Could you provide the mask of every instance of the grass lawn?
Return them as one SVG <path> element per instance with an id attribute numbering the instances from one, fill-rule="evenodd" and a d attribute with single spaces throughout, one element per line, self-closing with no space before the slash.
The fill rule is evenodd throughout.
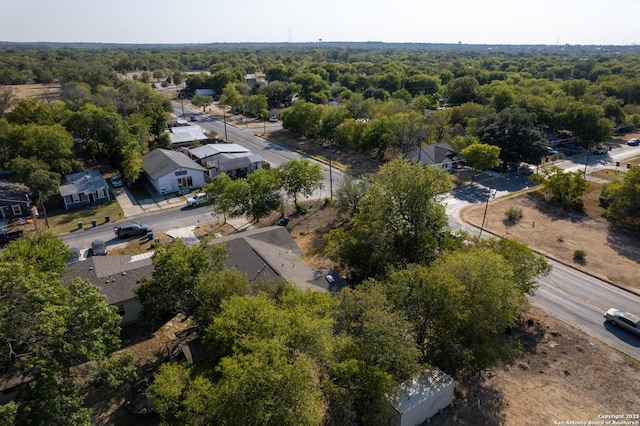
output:
<path id="1" fill-rule="evenodd" d="M 105 217 L 109 216 L 111 222 L 116 221 L 122 217 L 123 212 L 116 199 L 109 202 L 95 205 L 81 209 L 67 210 L 58 211 L 54 213 L 49 212 L 48 218 L 49 228 L 54 235 L 73 231 L 78 229 L 78 223 L 82 222 L 84 227 L 92 227 L 91 221 L 96 220 L 98 226 L 106 224 Z"/>

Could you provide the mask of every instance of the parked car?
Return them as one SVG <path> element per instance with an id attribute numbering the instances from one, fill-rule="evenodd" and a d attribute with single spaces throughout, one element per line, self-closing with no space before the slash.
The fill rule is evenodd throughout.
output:
<path id="1" fill-rule="evenodd" d="M 608 320 L 610 324 L 614 326 L 618 326 L 631 332 L 639 336 L 640 336 L 640 317 L 630 313 L 612 308 L 604 313 L 604 317 Z"/>
<path id="2" fill-rule="evenodd" d="M 561 152 L 556 149 L 549 146 L 547 148 L 549 154 L 552 155 L 556 155 L 561 154 L 559 153 Z"/>
<path id="3" fill-rule="evenodd" d="M 190 116 L 190 120 L 188 121 L 192 122 L 196 122 L 198 121 L 197 117 L 193 116 Z"/>
<path id="4" fill-rule="evenodd" d="M 111 185 L 115 188 L 124 186 L 123 185 L 123 183 L 121 179 L 118 175 L 112 175 L 110 178 Z"/>
<path id="5" fill-rule="evenodd" d="M 603 155 L 605 154 L 610 150 L 606 147 L 598 147 L 594 149 L 593 154 L 598 155 Z"/>
<path id="6" fill-rule="evenodd" d="M 187 199 L 187 206 L 190 207 L 195 207 L 200 205 L 204 203 L 208 200 L 208 197 L 206 193 L 198 193 L 193 196 Z"/>
<path id="7" fill-rule="evenodd" d="M 107 255 L 107 248 L 106 243 L 102 240 L 94 240 L 91 244 L 91 254 L 94 256 L 102 256 Z"/>
<path id="8" fill-rule="evenodd" d="M 75 263 L 79 262 L 82 258 L 80 251 L 77 247 L 72 247 L 68 250 L 72 253 L 73 257 L 66 263 L 69 265 L 75 264 Z"/>
<path id="9" fill-rule="evenodd" d="M 627 145 L 632 146 L 636 146 L 640 145 L 640 138 L 633 138 L 628 140 Z"/>
<path id="10" fill-rule="evenodd" d="M 128 237 L 146 235 L 147 233 L 153 231 L 149 225 L 136 223 L 131 223 L 120 226 L 115 226 L 114 231 L 117 237 L 121 239 L 128 238 Z"/>
<path id="11" fill-rule="evenodd" d="M 277 122 L 278 120 L 279 119 L 275 116 L 270 116 L 269 119 L 270 122 Z"/>

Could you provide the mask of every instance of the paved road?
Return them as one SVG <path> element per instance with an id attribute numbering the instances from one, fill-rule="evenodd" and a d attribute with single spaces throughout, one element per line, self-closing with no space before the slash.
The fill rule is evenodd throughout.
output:
<path id="1" fill-rule="evenodd" d="M 263 159 L 269 162 L 272 166 L 276 167 L 284 163 L 293 159 L 310 158 L 302 153 L 294 152 L 273 142 L 257 136 L 256 133 L 262 132 L 263 128 L 247 128 L 237 127 L 227 124 L 226 129 L 227 138 L 235 143 L 241 145 L 255 153 L 261 155 Z M 343 173 L 339 170 L 321 162 L 324 178 L 321 188 L 315 191 L 309 198 L 314 199 L 322 199 L 330 196 L 330 188 L 333 187 L 333 193 L 343 180 Z M 203 114 L 198 111 L 185 106 L 184 109 L 186 116 L 196 116 L 198 120 L 197 124 L 207 131 L 213 130 L 219 135 L 225 135 L 225 126 L 223 122 L 215 118 Z M 173 102 L 174 110 L 176 115 L 182 115 L 182 105 L 178 102 Z M 267 123 L 266 128 L 270 130 L 278 130 L 282 128 L 281 124 L 271 123 Z"/>
<path id="2" fill-rule="evenodd" d="M 636 313 L 640 312 L 640 297 L 618 288 L 610 284 L 581 272 L 569 266 L 550 260 L 553 268 L 549 276 L 539 280 L 539 288 L 531 299 L 533 305 L 538 307 L 599 340 L 633 357 L 640 360 L 640 338 L 629 333 L 611 326 L 603 320 L 603 312 L 612 307 Z M 479 182 L 456 189 L 445 198 L 446 208 L 452 230 L 464 230 L 474 235 L 479 235 L 479 229 L 463 222 L 460 218 L 460 212 L 464 207 L 476 203 L 486 203 L 488 197 L 495 195 L 499 197 L 515 191 L 529 187 L 528 177 L 519 176 L 495 174 L 490 176 L 486 176 Z M 625 147 L 612 150 L 611 154 L 600 156 L 589 155 L 589 173 L 595 168 L 603 168 L 612 161 L 619 161 L 624 164 L 624 160 L 640 154 L 640 147 Z M 587 155 L 582 155 L 554 164 L 568 171 L 584 170 Z"/>

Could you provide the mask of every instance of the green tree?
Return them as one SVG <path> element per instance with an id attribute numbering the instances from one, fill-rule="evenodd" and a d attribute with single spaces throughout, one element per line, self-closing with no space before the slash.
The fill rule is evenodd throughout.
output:
<path id="1" fill-rule="evenodd" d="M 47 126 L 31 124 L 14 127 L 11 133 L 11 148 L 15 155 L 25 158 L 34 158 L 43 161 L 49 166 L 46 168 L 60 174 L 70 173 L 76 164 L 73 160 L 73 142 L 71 134 L 63 127 L 59 124 Z"/>
<path id="2" fill-rule="evenodd" d="M 454 105 L 461 105 L 468 102 L 481 102 L 480 85 L 477 79 L 474 76 L 468 75 L 467 76 L 459 77 L 454 79 L 448 83 L 446 92 L 447 96 L 447 103 Z"/>
<path id="3" fill-rule="evenodd" d="M 477 120 L 477 135 L 482 143 L 498 146 L 500 150 L 500 158 L 506 171 L 511 162 L 526 162 L 532 164 L 539 164 L 541 160 L 547 153 L 547 143 L 537 123 L 537 118 L 534 114 L 518 108 L 507 108 L 496 114 L 486 113 Z"/>
<path id="4" fill-rule="evenodd" d="M 203 112 L 205 111 L 207 106 L 211 105 L 213 102 L 213 98 L 210 96 L 197 94 L 192 97 L 191 103 L 196 107 L 201 107 L 203 108 Z"/>
<path id="5" fill-rule="evenodd" d="M 440 82 L 438 77 L 426 75 L 427 74 L 415 74 L 408 78 L 405 84 L 405 87 L 413 97 L 421 95 L 432 95 L 440 92 Z"/>
<path id="6" fill-rule="evenodd" d="M 488 169 L 492 169 L 496 167 L 500 164 L 500 148 L 496 146 L 485 144 L 475 143 L 461 150 L 460 153 L 468 164 L 473 168 L 475 172 Z"/>
<path id="7" fill-rule="evenodd" d="M 341 229 L 334 230 L 326 235 L 328 256 L 353 272 L 361 279 L 384 276 L 388 267 L 405 265 L 412 263 L 427 263 L 435 258 L 446 245 L 450 235 L 447 218 L 441 200 L 442 194 L 451 189 L 451 182 L 446 172 L 432 167 L 424 167 L 401 160 L 396 160 L 382 166 L 379 172 L 374 176 L 363 197 L 358 204 L 357 213 L 352 217 L 353 225 L 348 232 Z"/>
<path id="8" fill-rule="evenodd" d="M 260 169 L 251 173 L 246 179 L 248 186 L 248 192 L 244 198 L 244 214 L 248 215 L 255 221 L 267 216 L 272 212 L 278 209 L 281 204 L 280 190 L 281 186 L 280 177 L 278 173 L 270 170 Z"/>
<path id="9" fill-rule="evenodd" d="M 357 212 L 358 204 L 365 194 L 368 183 L 367 181 L 354 178 L 348 175 L 344 175 L 343 179 L 339 187 L 337 188 L 336 193 L 337 206 L 341 212 L 346 212 L 352 215 Z"/>
<path id="10" fill-rule="evenodd" d="M 56 173 L 48 171 L 48 167 L 44 161 L 33 159 L 27 159 L 20 157 L 15 157 L 9 164 L 10 169 L 13 171 L 15 180 L 28 186 L 33 196 L 33 200 L 38 204 L 41 202 L 46 202 L 49 197 L 57 191 L 60 183 L 61 176 Z"/>
<path id="11" fill-rule="evenodd" d="M 201 274 L 221 269 L 227 256 L 228 251 L 225 245 L 217 244 L 212 246 L 205 240 L 199 244 L 189 246 L 180 240 L 176 240 L 170 244 L 156 250 L 152 259 L 154 266 L 151 280 L 144 280 L 139 287 L 135 289 L 136 296 L 143 307 L 141 317 L 149 321 L 153 321 L 168 313 L 184 312 L 187 316 L 191 314 L 195 308 L 198 301 L 194 297 L 194 290 Z"/>
<path id="12" fill-rule="evenodd" d="M 530 179 L 535 183 L 542 185 L 542 191 L 547 201 L 559 203 L 564 207 L 568 207 L 576 202 L 582 196 L 586 193 L 588 186 L 582 172 L 566 172 L 556 166 L 547 166 L 542 168 L 541 173 L 532 175 Z"/>
<path id="13" fill-rule="evenodd" d="M 289 197 L 293 198 L 296 208 L 299 208 L 298 197 L 301 194 L 307 196 L 311 195 L 315 189 L 319 188 L 323 178 L 321 165 L 317 163 L 313 163 L 307 159 L 300 159 L 286 162 L 277 169 L 280 177 L 282 187 Z"/>
<path id="14" fill-rule="evenodd" d="M 3 250 L 0 260 L 11 262 L 21 262 L 25 265 L 29 265 L 41 271 L 55 274 L 61 277 L 67 270 L 67 262 L 72 259 L 72 255 L 65 243 L 48 231 L 40 231 L 33 233 L 26 233 L 23 237 L 13 241 Z"/>
<path id="15" fill-rule="evenodd" d="M 634 165 L 623 177 L 606 184 L 603 190 L 603 194 L 609 204 L 607 208 L 607 215 L 615 221 L 628 224 L 633 226 L 637 226 L 637 219 L 640 214 L 640 167 Z"/>
<path id="16" fill-rule="evenodd" d="M 132 140 L 123 148 L 122 161 L 120 169 L 123 178 L 128 181 L 135 182 L 142 172 L 142 156 L 139 144 L 135 141 Z"/>
<path id="17" fill-rule="evenodd" d="M 433 262 L 428 268 L 418 267 L 392 273 L 389 278 L 390 292 L 395 295 L 395 300 L 404 300 L 404 306 L 411 309 L 411 320 L 414 324 L 418 343 L 427 362 L 451 373 L 474 372 L 497 363 L 510 361 L 520 352 L 519 339 L 506 333 L 507 329 L 514 326 L 518 317 L 528 306 L 525 294 L 516 284 L 513 268 L 504 257 L 485 247 L 470 247 L 466 249 L 444 254 Z"/>
<path id="18" fill-rule="evenodd" d="M 9 87 L 2 87 L 0 90 L 0 119 L 4 117 L 5 112 L 9 110 L 16 104 L 17 100 L 13 89 Z"/>
<path id="19" fill-rule="evenodd" d="M 89 425 L 89 414 L 83 403 L 78 391 L 72 383 L 69 368 L 88 361 L 101 359 L 119 346 L 120 318 L 114 307 L 108 305 L 105 298 L 92 283 L 77 279 L 66 285 L 62 282 L 62 265 L 68 258 L 69 252 L 57 238 L 47 233 L 10 243 L 0 257 L 0 292 L 3 296 L 3 302 L 0 308 L 0 358 L 5 359 L 4 372 L 18 372 L 30 379 L 26 390 L 19 396 L 17 418 L 23 424 L 72 425 Z"/>
<path id="20" fill-rule="evenodd" d="M 193 316 L 197 324 L 203 329 L 207 327 L 220 312 L 222 308 L 222 302 L 229 299 L 234 296 L 239 296 L 245 294 L 249 287 L 250 283 L 250 278 L 236 269 L 223 268 L 225 269 L 210 271 L 202 275 L 196 284 L 195 291 L 195 298 L 198 302 L 194 309 Z"/>

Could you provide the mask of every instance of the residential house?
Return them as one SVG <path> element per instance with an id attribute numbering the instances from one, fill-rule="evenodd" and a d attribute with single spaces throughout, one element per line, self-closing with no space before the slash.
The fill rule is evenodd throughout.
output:
<path id="1" fill-rule="evenodd" d="M 205 175 L 206 169 L 181 152 L 163 149 L 156 149 L 142 156 L 142 167 L 151 184 L 160 194 L 164 194 L 186 190 L 190 190 L 202 187 L 205 182 Z"/>
<path id="2" fill-rule="evenodd" d="M 212 244 L 226 243 L 229 249 L 229 255 L 226 261 L 227 267 L 235 268 L 246 274 L 250 281 L 285 279 L 303 289 L 320 291 L 339 292 L 344 285 L 342 280 L 329 282 L 326 278 L 327 273 L 322 271 L 312 271 L 299 257 L 302 252 L 285 227 L 273 226 L 246 231 L 215 239 Z M 89 257 L 86 261 L 73 264 L 64 280 L 68 282 L 77 277 L 83 278 L 95 284 L 106 297 L 108 303 L 117 307 L 122 319 L 122 325 L 138 320 L 142 305 L 135 299 L 135 290 L 145 278 L 152 279 L 153 265 L 151 259 L 153 252 L 135 256 L 113 255 Z"/>
<path id="3" fill-rule="evenodd" d="M 457 168 L 462 161 L 462 157 L 455 152 L 449 144 L 445 143 L 436 143 L 413 148 L 405 157 L 410 161 L 416 163 L 420 163 L 423 165 L 433 165 L 450 171 L 454 168 Z"/>
<path id="4" fill-rule="evenodd" d="M 8 223 L 14 220 L 32 216 L 31 203 L 28 194 L 30 192 L 29 188 L 22 184 L 9 182 L 0 181 L 0 222 Z"/>
<path id="5" fill-rule="evenodd" d="M 144 255 L 132 256 L 123 255 L 89 256 L 86 261 L 78 262 L 72 265 L 69 272 L 64 279 L 68 282 L 75 278 L 81 278 L 90 282 L 97 286 L 106 297 L 109 304 L 117 307 L 118 312 L 122 317 L 121 324 L 128 324 L 137 321 L 142 308 L 133 291 L 138 287 L 144 278 L 152 279 L 153 265 L 151 259 L 152 252 Z"/>
<path id="6" fill-rule="evenodd" d="M 173 148 L 184 146 L 189 146 L 195 143 L 199 144 L 206 143 L 209 139 L 203 128 L 197 125 L 192 126 L 173 126 L 168 129 L 171 144 Z"/>
<path id="7" fill-rule="evenodd" d="M 247 85 L 249 88 L 253 88 L 258 82 L 258 79 L 256 75 L 254 74 L 246 74 L 245 77 L 245 81 Z"/>
<path id="8" fill-rule="evenodd" d="M 99 171 L 85 171 L 71 174 L 65 175 L 66 184 L 59 187 L 60 193 L 63 198 L 65 209 L 77 208 L 98 203 L 102 203 L 110 200 L 110 193 L 108 184 Z"/>
<path id="9" fill-rule="evenodd" d="M 250 173 L 256 170 L 263 168 L 265 162 L 259 154 L 254 154 L 248 149 L 238 144 L 209 144 L 186 150 L 188 156 L 207 169 L 210 177 L 214 177 L 221 173 L 225 173 L 233 177 L 245 177 Z"/>

